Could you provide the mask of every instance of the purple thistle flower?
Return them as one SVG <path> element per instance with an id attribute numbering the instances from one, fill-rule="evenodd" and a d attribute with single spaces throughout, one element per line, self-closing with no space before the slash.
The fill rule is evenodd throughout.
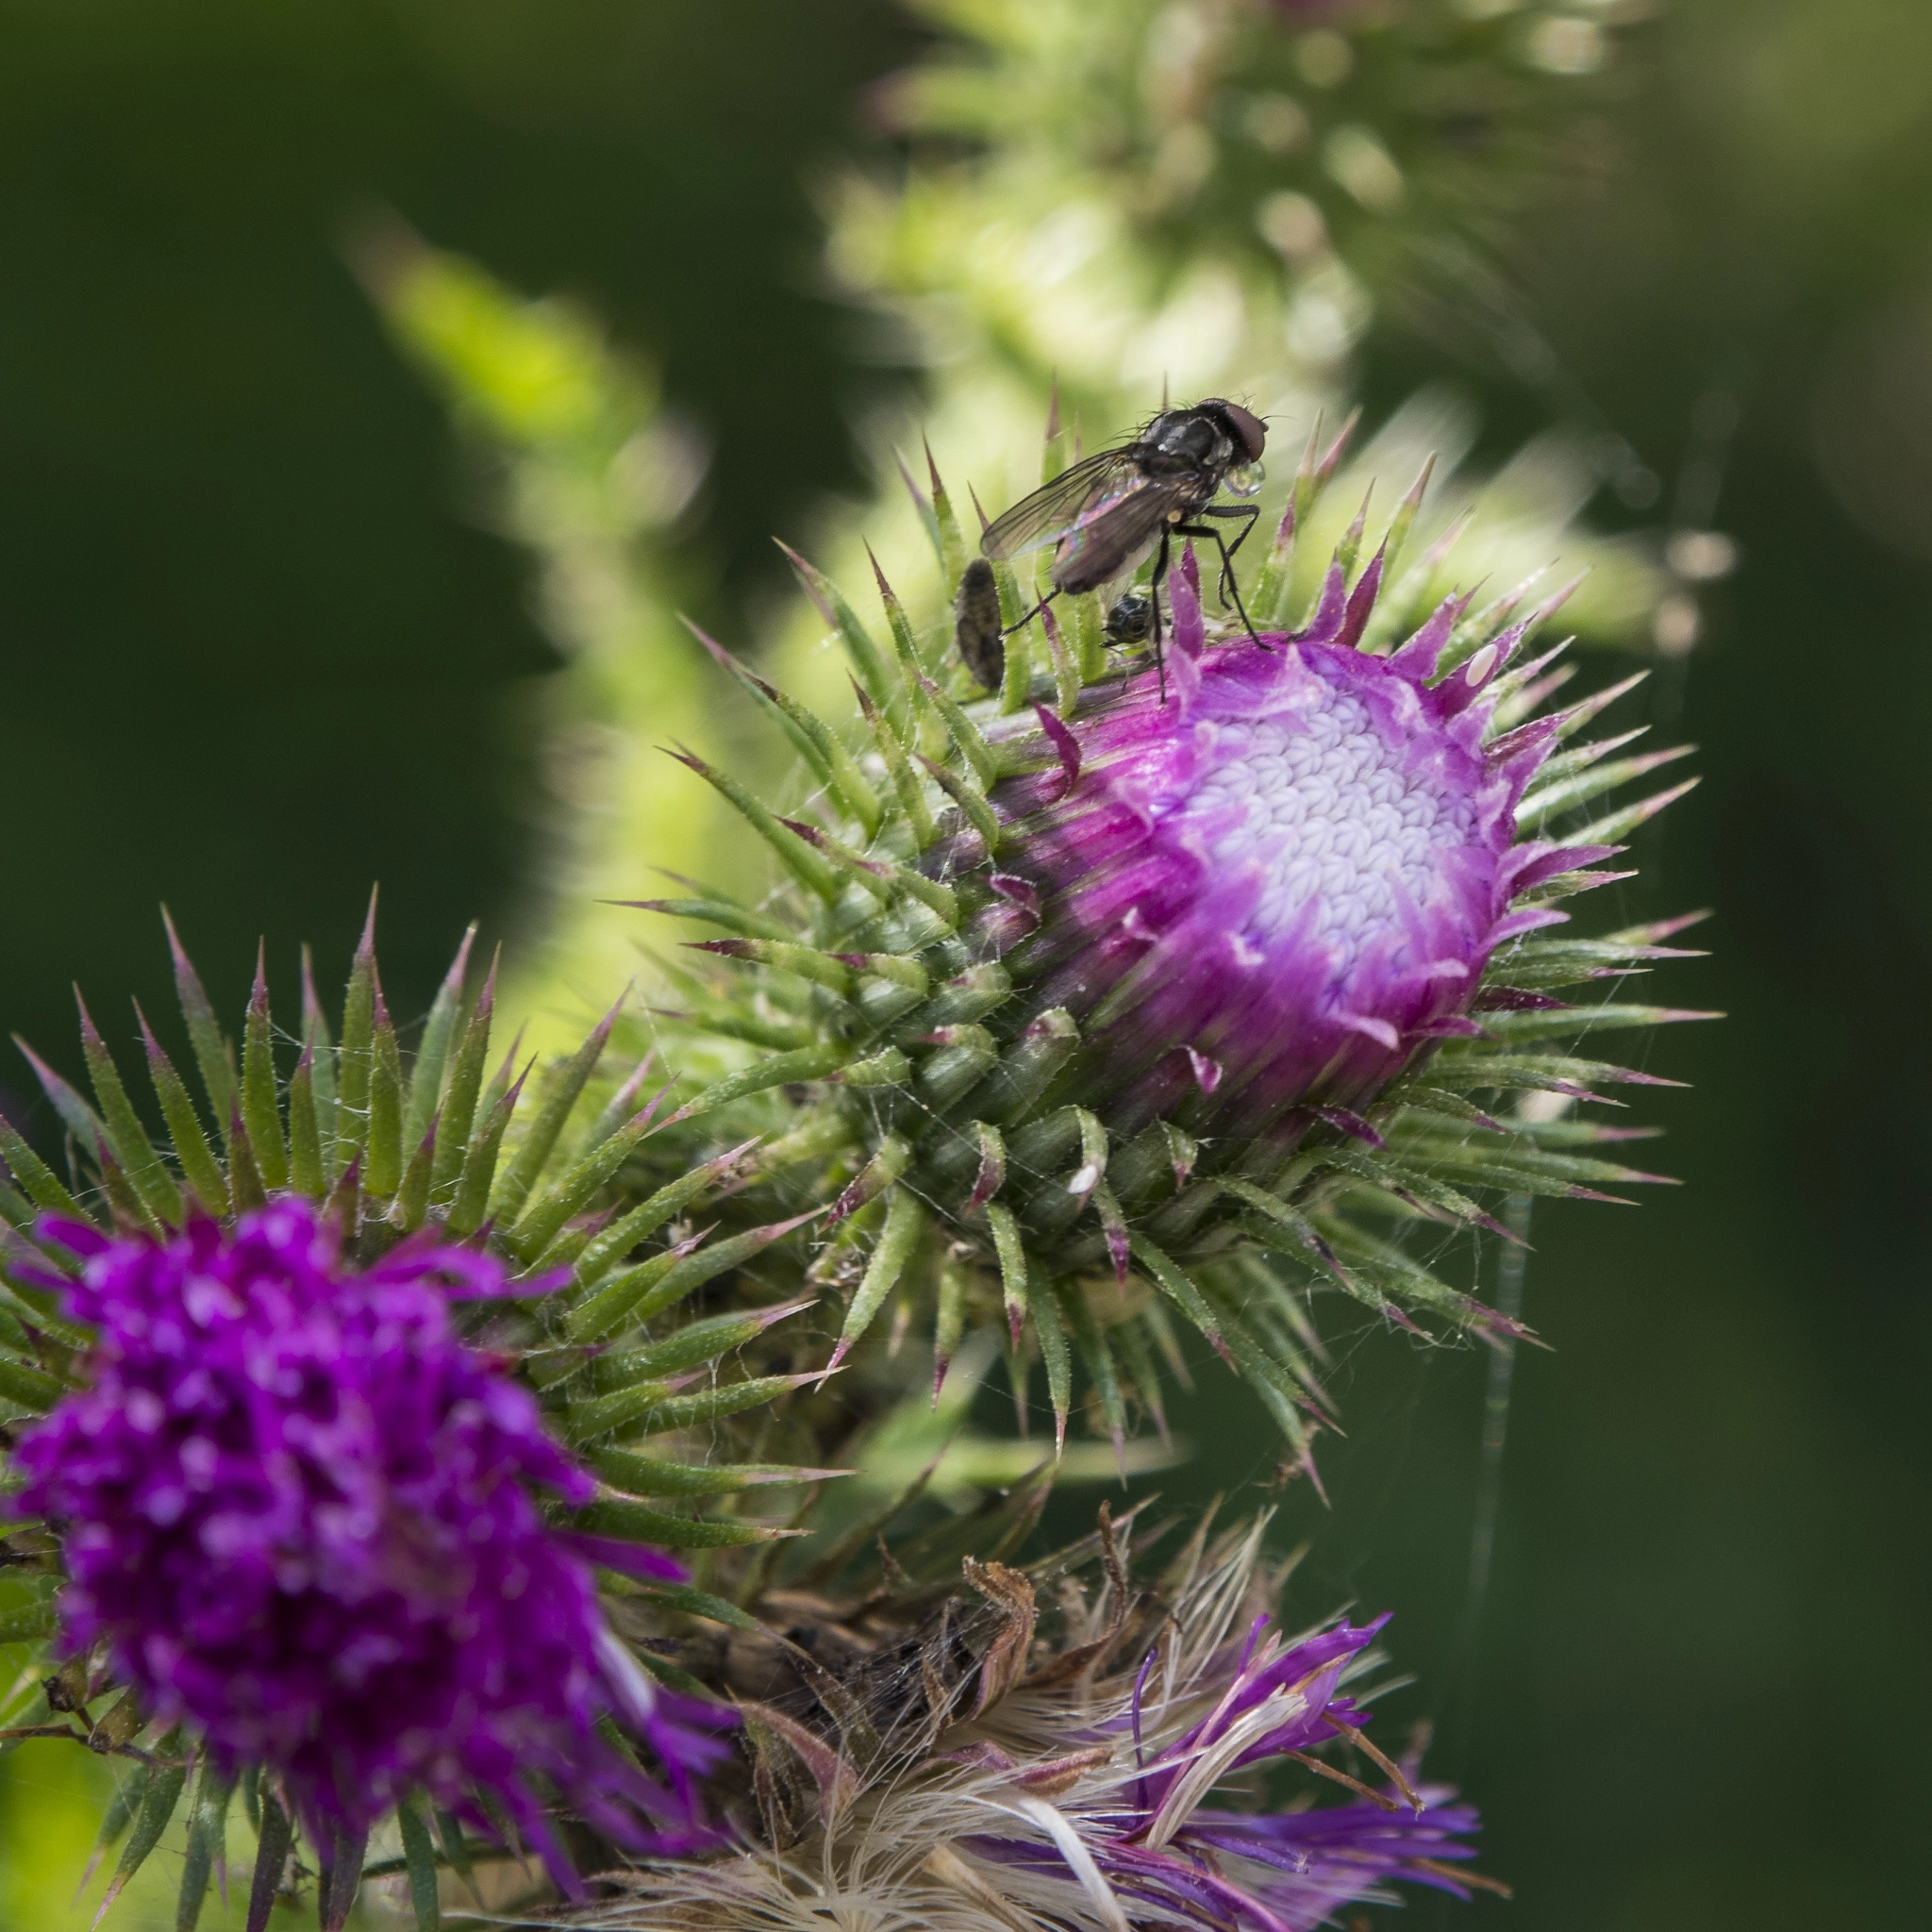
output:
<path id="1" fill-rule="evenodd" d="M 1305 629 L 1206 649 L 1192 552 L 1174 577 L 1174 626 L 1164 688 L 1151 672 L 1131 679 L 1069 724 L 1041 717 L 1060 764 L 999 787 L 994 800 L 1012 827 L 1000 860 L 1044 922 L 1010 953 L 1040 1010 L 1062 1006 L 1084 1023 L 1086 1087 L 1119 1133 L 1162 1117 L 1224 1134 L 1296 1136 L 1324 1108 L 1344 1124 L 1428 1041 L 1480 1030 L 1467 1016 L 1491 952 L 1512 937 L 1565 917 L 1545 908 L 1510 910 L 1511 901 L 1542 878 L 1589 863 L 1606 850 L 1516 841 L 1515 808 L 1559 728 L 1551 718 L 1486 742 L 1496 678 L 1534 617 L 1432 683 L 1466 600 L 1449 599 L 1405 646 L 1384 658 L 1357 648 L 1379 588 L 1379 563 L 1349 593 L 1339 563 Z"/>
<path id="2" fill-rule="evenodd" d="M 670 1849 L 702 1842 L 691 1780 L 723 1756 L 724 1712 L 658 1690 L 605 1625 L 589 1557 L 544 1524 L 531 1487 L 583 1504 L 595 1486 L 545 1432 L 531 1395 L 455 1332 L 449 1301 L 509 1293 L 503 1264 L 478 1252 L 419 1237 L 362 1271 L 342 1262 L 334 1229 L 307 1203 L 286 1199 L 243 1217 L 231 1232 L 200 1219 L 164 1240 L 108 1238 L 88 1224 L 51 1220 L 42 1229 L 83 1260 L 79 1279 L 54 1278 L 72 1314 L 96 1327 L 88 1387 L 66 1396 L 20 1443 L 21 1508 L 46 1516 L 62 1535 L 68 1575 L 60 1619 L 70 1651 L 103 1642 L 157 1723 L 190 1722 L 220 1762 L 270 1764 L 317 1837 L 363 1830 L 412 1785 L 490 1828 L 472 1793 L 494 1791 L 514 1825 L 567 1874 L 542 1817 L 541 1779 L 564 1793 L 593 1825 L 623 1843 Z M 604 1717 L 617 1716 L 648 1743 L 662 1776 L 647 1776 L 597 1735 Z M 656 1553 L 633 1553 L 666 1575 L 682 1574 Z"/>

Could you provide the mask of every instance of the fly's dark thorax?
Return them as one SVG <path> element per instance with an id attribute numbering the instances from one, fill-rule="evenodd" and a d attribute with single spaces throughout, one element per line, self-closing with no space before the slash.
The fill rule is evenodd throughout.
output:
<path id="1" fill-rule="evenodd" d="M 1150 468 L 1214 470 L 1225 469 L 1234 458 L 1234 441 L 1215 412 L 1206 408 L 1172 411 L 1154 421 L 1141 442 L 1142 462 Z"/>

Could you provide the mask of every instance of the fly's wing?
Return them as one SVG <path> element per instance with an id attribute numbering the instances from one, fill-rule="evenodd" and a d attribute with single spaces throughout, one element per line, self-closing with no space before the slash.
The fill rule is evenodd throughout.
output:
<path id="1" fill-rule="evenodd" d="M 1156 534 L 1165 526 L 1171 510 L 1193 499 L 1187 480 L 1166 477 L 1147 479 L 1137 475 L 1134 487 L 1115 491 L 1100 499 L 1065 536 L 1052 568 L 1052 580 L 1061 590 L 1077 593 L 1098 589 L 1134 566 L 1146 553 Z"/>
<path id="2" fill-rule="evenodd" d="M 1005 559 L 1053 544 L 1107 514 L 1110 508 L 1149 487 L 1145 475 L 1132 460 L 1129 445 L 1096 453 L 1071 467 L 993 521 L 983 534 L 980 547 L 985 558 Z"/>

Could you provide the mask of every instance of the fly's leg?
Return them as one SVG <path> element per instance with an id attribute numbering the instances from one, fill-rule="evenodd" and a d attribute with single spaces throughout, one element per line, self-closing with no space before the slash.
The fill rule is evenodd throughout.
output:
<path id="1" fill-rule="evenodd" d="M 1219 591 L 1224 603 L 1231 599 L 1249 638 L 1265 650 L 1273 650 L 1259 639 L 1241 601 L 1232 564 L 1233 556 L 1253 527 L 1259 513 L 1259 506 L 1246 505 L 1206 508 L 1196 515 L 1224 520 L 1241 520 L 1244 525 L 1231 546 L 1211 524 L 1199 523 L 1177 525 L 1174 534 L 1212 540 L 1216 543 L 1221 558 Z"/>
<path id="2" fill-rule="evenodd" d="M 1206 508 L 1195 513 L 1199 517 L 1241 522 L 1242 527 L 1230 545 L 1217 528 L 1199 523 L 1179 526 L 1174 533 L 1209 539 L 1215 542 L 1222 558 L 1217 589 L 1224 606 L 1231 599 L 1250 639 L 1259 644 L 1260 641 L 1241 601 L 1233 569 L 1232 558 L 1253 529 L 1260 512 L 1257 504 Z"/>
<path id="3" fill-rule="evenodd" d="M 1232 558 L 1245 541 L 1259 517 L 1260 508 L 1257 503 L 1209 508 L 1196 514 L 1207 518 L 1229 522 L 1240 521 L 1242 527 L 1231 543 L 1224 545 L 1221 591 L 1224 600 L 1233 582 L 1231 571 Z"/>
<path id="4" fill-rule="evenodd" d="M 1158 558 L 1149 585 L 1150 628 L 1160 702 L 1164 707 L 1165 699 L 1163 641 L 1160 592 L 1169 570 L 1171 558 L 1171 533 L 1163 528 Z"/>
<path id="5" fill-rule="evenodd" d="M 1060 594 L 1060 587 L 1057 587 L 1013 623 L 1004 627 L 1000 634 L 1003 638 L 1010 635 L 1022 628 L 1034 618 Z"/>

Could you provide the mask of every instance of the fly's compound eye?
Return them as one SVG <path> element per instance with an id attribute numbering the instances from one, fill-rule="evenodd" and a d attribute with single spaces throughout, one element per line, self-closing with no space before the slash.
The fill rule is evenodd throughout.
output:
<path id="1" fill-rule="evenodd" d="M 1229 402 L 1221 402 L 1220 407 L 1241 443 L 1244 457 L 1248 462 L 1257 465 L 1258 485 L 1258 461 L 1265 448 L 1266 427 L 1261 419 L 1241 406 Z"/>

